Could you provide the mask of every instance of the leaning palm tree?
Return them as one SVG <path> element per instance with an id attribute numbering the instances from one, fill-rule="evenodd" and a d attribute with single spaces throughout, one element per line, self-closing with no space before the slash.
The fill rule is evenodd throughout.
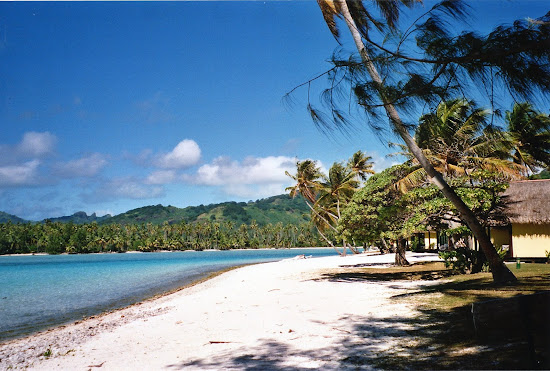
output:
<path id="1" fill-rule="evenodd" d="M 507 179 L 520 179 L 526 168 L 505 158 L 501 152 L 503 136 L 487 124 L 488 110 L 477 108 L 473 102 L 463 99 L 454 99 L 441 102 L 433 112 L 421 116 L 415 132 L 415 140 L 435 169 L 447 178 L 453 178 L 459 176 L 468 176 L 472 171 L 482 169 L 497 172 Z M 410 187 L 427 181 L 426 171 L 421 166 L 405 145 L 399 145 L 403 151 L 398 154 L 406 156 L 413 167 L 413 171 L 397 183 L 399 189 L 406 190 Z"/>
<path id="2" fill-rule="evenodd" d="M 347 164 L 348 168 L 356 175 L 356 177 L 363 181 L 367 180 L 367 175 L 376 173 L 372 169 L 373 165 L 371 156 L 367 156 L 364 152 L 360 151 L 356 151 L 349 160 Z"/>
<path id="3" fill-rule="evenodd" d="M 369 36 L 369 31 L 372 26 L 383 29 L 384 25 L 377 21 L 365 7 L 362 1 L 352 0 L 318 0 L 322 13 L 329 28 L 335 38 L 339 39 L 339 33 L 335 18 L 340 18 L 344 20 L 350 32 L 361 59 L 361 65 L 354 64 L 355 69 L 363 68 L 372 81 L 357 85 L 355 92 L 361 104 L 367 109 L 370 97 L 365 92 L 374 91 L 381 102 L 393 129 L 403 140 L 411 152 L 425 171 L 429 178 L 455 207 L 476 238 L 488 261 L 495 282 L 505 282 L 516 281 L 515 277 L 499 257 L 489 237 L 475 215 L 444 179 L 441 173 L 437 171 L 413 138 L 397 110 L 398 97 L 397 89 L 392 89 L 386 84 L 379 71 L 371 52 L 373 44 L 393 57 L 402 57 L 398 46 L 397 52 L 392 55 L 383 45 L 376 44 Z M 390 33 L 396 29 L 396 22 L 399 16 L 399 3 L 409 6 L 413 5 L 414 0 L 388 1 L 379 0 L 373 2 L 380 9 Z M 430 82 L 425 80 L 419 74 L 411 74 L 409 86 L 403 86 L 418 96 L 425 93 L 420 89 L 430 87 Z M 449 75 L 453 71 L 446 69 L 452 61 L 437 61 L 432 65 L 436 72 L 432 84 L 442 75 Z M 342 122 L 340 113 L 333 109 L 333 117 L 335 122 Z M 447 6 L 453 6 L 456 11 L 455 2 L 446 2 Z M 431 23 L 430 28 L 434 29 L 435 24 Z M 458 65 L 465 60 L 457 60 Z M 423 40 L 428 45 L 430 40 Z M 366 42 L 370 45 L 367 49 Z M 431 62 L 426 59 L 426 63 Z"/>
<path id="4" fill-rule="evenodd" d="M 506 126 L 504 136 L 504 144 L 507 151 L 509 152 L 514 163 L 524 166 L 534 173 L 538 168 L 542 168 L 550 166 L 550 116 L 539 112 L 529 103 L 515 103 L 512 110 L 506 112 L 505 119 Z"/>
<path id="5" fill-rule="evenodd" d="M 346 166 L 342 163 L 335 163 L 330 167 L 328 177 L 322 174 L 315 161 L 309 160 L 300 161 L 296 162 L 297 171 L 295 175 L 286 172 L 284 173 L 295 181 L 294 185 L 286 188 L 292 198 L 299 194 L 303 196 L 312 213 L 312 222 L 321 236 L 331 247 L 336 248 L 327 236 L 327 231 L 338 234 L 337 224 L 340 217 L 340 211 L 342 206 L 349 201 L 360 184 L 359 179 L 365 176 L 366 172 L 372 172 L 371 168 L 370 157 L 366 156 L 360 150 L 351 157 Z M 344 240 L 343 256 L 345 254 L 346 244 Z"/>
<path id="6" fill-rule="evenodd" d="M 350 165 L 358 163 L 352 160 L 357 160 L 357 152 L 348 162 L 347 167 L 340 163 L 334 163 L 329 170 L 329 175 L 324 177 L 324 181 L 320 183 L 319 193 L 319 197 L 316 203 L 317 206 L 322 209 L 327 216 L 325 219 L 330 220 L 334 231 L 337 231 L 337 226 L 338 222 L 341 217 L 341 210 L 351 199 L 360 186 L 358 178 L 363 171 L 354 171 Z M 344 238 L 343 243 L 343 254 L 345 255 L 347 245 L 355 254 L 358 251 L 352 246 L 347 244 Z"/>
<path id="7" fill-rule="evenodd" d="M 317 196 L 317 192 L 319 185 L 319 180 L 322 175 L 320 169 L 317 165 L 316 161 L 310 160 L 306 160 L 302 161 L 297 161 L 296 166 L 297 170 L 295 175 L 290 174 L 287 170 L 285 174 L 290 177 L 295 181 L 294 185 L 285 189 L 285 190 L 290 192 L 290 196 L 294 198 L 299 194 L 301 194 L 310 208 L 312 208 L 311 204 L 315 203 Z"/>
<path id="8" fill-rule="evenodd" d="M 310 209 L 312 214 L 312 221 L 318 232 L 324 240 L 340 254 L 336 248 L 325 234 L 327 229 L 331 229 L 336 231 L 334 224 L 330 219 L 332 218 L 331 213 L 324 209 L 319 207 L 317 202 L 318 194 L 321 185 L 320 181 L 323 176 L 320 169 L 317 165 L 316 161 L 310 160 L 297 161 L 296 166 L 297 170 L 295 175 L 291 174 L 287 171 L 284 173 L 295 181 L 294 185 L 286 188 L 292 198 L 302 194 L 307 205 Z"/>
<path id="9" fill-rule="evenodd" d="M 324 206 L 327 210 L 334 209 L 335 211 L 334 218 L 338 220 L 341 214 L 340 212 L 341 206 L 351 199 L 354 193 L 359 188 L 359 183 L 356 179 L 356 175 L 350 168 L 345 166 L 341 163 L 334 163 L 329 170 L 328 176 L 324 176 L 324 181 L 320 183 L 319 192 L 318 204 Z"/>

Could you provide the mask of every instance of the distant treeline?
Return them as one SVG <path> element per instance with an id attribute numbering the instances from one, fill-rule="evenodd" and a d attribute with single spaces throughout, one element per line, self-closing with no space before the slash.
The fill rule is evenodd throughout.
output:
<path id="1" fill-rule="evenodd" d="M 125 225 L 117 224 L 99 225 L 95 223 L 82 224 L 51 222 L 33 224 L 27 223 L 0 223 L 0 254 L 41 253 L 57 254 L 66 253 L 86 253 L 140 251 L 175 250 L 232 249 L 245 248 L 296 247 L 320 246 L 320 242 L 308 223 L 298 225 L 278 223 L 260 226 L 253 220 L 248 224 L 236 225 L 230 221 L 220 223 L 209 220 L 195 223 L 182 223 L 172 224 L 166 222 L 160 225 L 149 223 Z"/>

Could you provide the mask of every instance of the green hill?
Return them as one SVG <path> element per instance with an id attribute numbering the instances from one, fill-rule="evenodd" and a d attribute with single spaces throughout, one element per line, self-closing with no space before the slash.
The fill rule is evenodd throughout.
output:
<path id="1" fill-rule="evenodd" d="M 49 221 L 54 222 L 58 222 L 67 223 L 71 222 L 77 224 L 82 224 L 91 223 L 95 221 L 99 223 L 112 217 L 108 214 L 101 217 L 97 217 L 95 213 L 94 213 L 89 216 L 85 212 L 81 211 L 73 214 L 73 215 L 54 218 L 48 218 Z"/>
<path id="2" fill-rule="evenodd" d="M 280 222 L 284 224 L 298 224 L 310 221 L 310 211 L 304 200 L 300 197 L 292 199 L 287 195 L 280 195 L 254 201 L 244 202 L 228 202 L 216 204 L 193 206 L 182 208 L 172 206 L 154 205 L 137 208 L 115 216 L 107 215 L 98 218 L 95 213 L 88 215 L 84 212 L 77 212 L 72 215 L 54 218 L 48 218 L 43 221 L 82 224 L 96 222 L 100 224 L 140 224 L 145 223 L 160 224 L 167 222 L 171 224 L 181 222 L 192 223 L 203 220 L 209 220 L 219 222 L 232 221 L 234 225 L 249 224 L 254 220 L 260 227 L 270 223 L 275 224 Z M 0 223 L 5 223 L 9 221 L 13 223 L 27 223 L 28 221 L 4 212 L 0 212 Z"/>
<path id="3" fill-rule="evenodd" d="M 123 224 L 139 224 L 144 223 L 161 224 L 166 221 L 170 223 L 180 223 L 183 219 L 187 224 L 202 220 L 210 220 L 219 222 L 230 221 L 237 225 L 248 224 L 254 219 L 260 227 L 269 223 L 297 224 L 310 221 L 309 209 L 302 198 L 291 199 L 288 195 L 279 195 L 255 201 L 246 202 L 228 202 L 216 204 L 193 206 L 181 208 L 159 205 L 142 207 L 105 219 L 97 223 L 104 224 L 116 223 Z"/>
<path id="4" fill-rule="evenodd" d="M 0 223 L 5 223 L 9 222 L 16 223 L 27 223 L 28 221 L 13 215 L 0 211 Z"/>

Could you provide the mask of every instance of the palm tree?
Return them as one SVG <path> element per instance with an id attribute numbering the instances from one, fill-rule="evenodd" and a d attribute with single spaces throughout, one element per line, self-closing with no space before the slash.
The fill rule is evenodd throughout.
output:
<path id="1" fill-rule="evenodd" d="M 359 183 L 356 178 L 356 174 L 350 168 L 345 166 L 341 163 L 334 163 L 329 170 L 328 177 L 324 176 L 324 180 L 320 185 L 320 194 L 317 203 L 325 208 L 327 211 L 334 210 L 335 213 L 330 213 L 332 220 L 337 221 L 340 217 L 340 211 L 342 203 L 346 203 L 350 199 L 359 186 Z"/>
<path id="2" fill-rule="evenodd" d="M 401 137 L 409 149 L 424 169 L 430 179 L 441 191 L 449 201 L 453 204 L 476 238 L 488 261 L 495 282 L 508 282 L 517 280 L 498 255 L 489 237 L 475 215 L 448 184 L 440 173 L 435 169 L 409 132 L 407 127 L 400 117 L 391 97 L 385 88 L 386 86 L 363 40 L 363 36 L 368 36 L 369 25 L 377 25 L 372 16 L 363 6 L 362 1 L 352 0 L 318 0 L 322 12 L 328 26 L 335 38 L 340 37 L 336 23 L 336 17 L 341 17 L 345 22 L 350 32 L 365 68 L 373 83 L 383 104 L 387 116 L 393 128 Z M 388 27 L 394 30 L 396 29 L 396 22 L 399 16 L 399 1 L 393 1 L 375 0 L 374 3 L 379 7 Z M 405 6 L 413 6 L 414 0 L 400 0 Z"/>
<path id="3" fill-rule="evenodd" d="M 504 136 L 504 141 L 505 149 L 509 152 L 514 163 L 524 166 L 534 173 L 538 168 L 550 166 L 550 116 L 539 112 L 529 103 L 524 103 L 515 103 L 512 110 L 506 112 L 505 119 L 506 126 Z"/>
<path id="4" fill-rule="evenodd" d="M 342 207 L 346 205 L 358 189 L 360 185 L 358 178 L 362 178 L 368 169 L 366 162 L 361 157 L 362 153 L 359 151 L 348 161 L 347 167 L 340 163 L 334 163 L 329 170 L 329 175 L 324 177 L 324 181 L 320 186 L 319 197 L 315 205 L 321 208 L 326 216 L 325 219 L 330 222 L 331 228 L 339 234 L 337 230 L 338 221 L 340 220 Z M 347 244 L 345 239 L 343 239 L 343 255 L 346 255 L 346 245 L 355 253 L 358 251 L 352 246 Z M 350 165 L 356 165 L 355 171 Z"/>
<path id="5" fill-rule="evenodd" d="M 327 236 L 327 231 L 331 231 L 338 235 L 337 225 L 340 215 L 341 206 L 349 201 L 360 185 L 360 181 L 366 179 L 366 175 L 373 173 L 371 157 L 366 155 L 361 151 L 357 151 L 345 164 L 336 162 L 331 166 L 328 176 L 323 175 L 314 160 L 297 161 L 297 172 L 294 176 L 286 171 L 286 175 L 290 177 L 296 182 L 293 186 L 286 188 L 292 198 L 301 193 L 312 213 L 312 221 L 321 237 L 333 248 L 338 251 L 332 242 Z M 344 240 L 344 250 L 342 254 L 345 255 L 346 244 Z M 353 252 L 357 251 L 350 246 Z"/>
<path id="6" fill-rule="evenodd" d="M 285 189 L 285 190 L 290 192 L 290 196 L 293 198 L 300 194 L 304 197 L 305 202 L 312 212 L 313 219 L 314 223 L 322 223 L 324 227 L 318 228 L 319 234 L 327 226 L 331 228 L 335 228 L 324 213 L 319 213 L 318 207 L 315 207 L 317 202 L 318 193 L 321 186 L 321 180 L 324 176 L 314 160 L 306 160 L 302 161 L 297 161 L 296 165 L 297 171 L 295 175 L 291 175 L 287 170 L 285 174 L 293 179 L 296 183 L 292 186 Z M 325 240 L 328 240 L 323 236 Z"/>
<path id="7" fill-rule="evenodd" d="M 356 151 L 349 160 L 347 165 L 351 170 L 360 180 L 365 181 L 367 178 L 367 174 L 372 174 L 376 173 L 372 169 L 373 165 L 371 156 L 367 156 L 364 152 L 360 151 Z"/>
<path id="8" fill-rule="evenodd" d="M 287 171 L 284 173 L 296 182 L 294 186 L 286 188 L 286 191 L 290 191 L 290 196 L 294 198 L 299 194 L 301 194 L 310 208 L 312 208 L 311 204 L 315 203 L 317 196 L 317 192 L 319 184 L 318 181 L 322 176 L 320 169 L 317 165 L 316 161 L 310 160 L 296 161 L 297 172 L 294 176 Z"/>
<path id="9" fill-rule="evenodd" d="M 449 178 L 460 176 L 468 176 L 473 170 L 482 169 L 497 172 L 509 179 L 516 179 L 521 177 L 525 170 L 524 166 L 512 162 L 505 158 L 501 153 L 503 135 L 486 124 L 490 111 L 475 107 L 474 102 L 463 99 L 455 99 L 442 102 L 438 105 L 434 112 L 421 116 L 415 132 L 415 139 L 419 146 L 437 171 Z M 407 156 L 413 166 L 413 170 L 397 184 L 400 189 L 405 190 L 427 180 L 427 173 L 418 163 L 415 157 L 409 152 L 407 146 L 401 145 L 403 150 L 401 154 Z"/>

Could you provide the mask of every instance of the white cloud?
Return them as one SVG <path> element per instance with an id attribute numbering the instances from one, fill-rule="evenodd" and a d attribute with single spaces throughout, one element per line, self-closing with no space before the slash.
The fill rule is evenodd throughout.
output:
<path id="1" fill-rule="evenodd" d="M 0 187 L 21 186 L 37 185 L 46 182 L 50 182 L 51 178 L 39 177 L 39 171 L 43 164 L 46 157 L 53 154 L 57 140 L 56 136 L 48 132 L 25 132 L 20 142 L 14 145 L 0 145 Z"/>
<path id="2" fill-rule="evenodd" d="M 197 164 L 200 160 L 201 156 L 201 152 L 200 148 L 196 142 L 189 139 L 185 139 L 178 143 L 178 144 L 171 152 L 158 156 L 154 162 L 154 165 L 166 169 L 177 169 L 188 168 Z"/>
<path id="3" fill-rule="evenodd" d="M 285 189 L 287 185 L 279 184 L 271 184 L 251 185 L 235 184 L 231 184 L 221 189 L 225 194 L 242 198 L 254 199 L 258 199 L 268 197 L 285 193 Z"/>
<path id="4" fill-rule="evenodd" d="M 28 185 L 32 184 L 36 182 L 38 166 L 40 165 L 40 161 L 36 160 L 32 160 L 21 164 L 13 165 L 9 165 L 0 167 L 0 186 L 9 186 Z"/>
<path id="5" fill-rule="evenodd" d="M 66 178 L 81 177 L 91 177 L 96 175 L 108 164 L 106 157 L 103 155 L 98 153 L 94 153 L 83 157 L 82 158 L 61 163 L 54 165 L 53 170 L 56 175 Z"/>
<path id="6" fill-rule="evenodd" d="M 139 180 L 132 177 L 127 177 L 123 178 L 119 178 L 104 182 L 96 189 L 91 193 L 83 194 L 82 196 L 86 201 L 97 202 L 107 201 L 120 198 L 137 199 L 145 199 L 161 197 L 165 194 L 163 187 L 155 185 L 148 185 Z"/>
<path id="7" fill-rule="evenodd" d="M 373 152 L 375 153 L 369 154 L 372 158 L 373 163 L 374 163 L 373 167 L 373 171 L 380 172 L 386 169 L 395 165 L 400 164 L 404 162 L 404 160 L 402 157 L 380 156 L 377 152 Z"/>
<path id="8" fill-rule="evenodd" d="M 242 162 L 234 161 L 227 157 L 219 157 L 213 160 L 211 164 L 206 164 L 200 167 L 194 176 L 184 176 L 184 180 L 193 183 L 207 185 L 252 184 L 287 183 L 289 178 L 285 175 L 285 171 L 292 172 L 295 166 L 296 159 L 284 156 L 270 156 L 265 158 L 249 157 L 245 158 Z"/>
<path id="9" fill-rule="evenodd" d="M 47 156 L 53 154 L 57 140 L 57 138 L 52 134 L 48 132 L 26 132 L 20 142 L 14 145 L 8 145 L 0 144 L 0 165 L 20 165 L 23 161 L 35 159 L 40 160 Z"/>
<path id="10" fill-rule="evenodd" d="M 45 155 L 51 154 L 53 151 L 57 140 L 56 136 L 48 132 L 28 132 L 25 133 L 21 142 L 17 145 L 16 150 L 19 154 L 29 157 L 39 157 Z"/>
<path id="11" fill-rule="evenodd" d="M 175 171 L 173 170 L 160 170 L 152 173 L 146 178 L 145 183 L 148 184 L 158 184 L 156 185 L 171 183 L 177 180 L 177 176 Z"/>
<path id="12" fill-rule="evenodd" d="M 295 168 L 296 159 L 291 157 L 281 156 L 270 156 L 266 157 L 247 157 L 241 162 L 232 160 L 227 157 L 218 157 L 208 164 L 202 165 L 194 175 L 185 174 L 181 178 L 186 182 L 199 185 L 217 186 L 221 187 L 221 191 L 227 194 L 242 197 L 265 197 L 283 193 L 286 186 L 288 186 L 291 180 L 285 175 L 285 171 L 293 172 Z"/>

